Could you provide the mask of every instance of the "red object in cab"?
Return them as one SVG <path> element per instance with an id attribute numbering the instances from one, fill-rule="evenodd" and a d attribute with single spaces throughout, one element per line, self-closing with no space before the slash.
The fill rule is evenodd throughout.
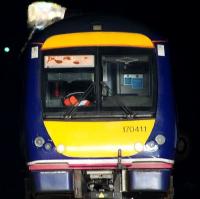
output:
<path id="1" fill-rule="evenodd" d="M 71 96 L 68 98 L 64 99 L 64 105 L 67 106 L 77 106 L 79 102 L 77 98 L 75 96 Z"/>

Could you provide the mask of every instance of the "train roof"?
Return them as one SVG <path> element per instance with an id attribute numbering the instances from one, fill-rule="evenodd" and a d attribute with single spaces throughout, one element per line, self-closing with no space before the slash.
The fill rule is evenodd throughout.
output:
<path id="1" fill-rule="evenodd" d="M 64 34 L 68 33 L 81 32 L 87 32 L 94 31 L 93 28 L 94 25 L 99 25 L 103 28 L 102 29 L 101 31 L 105 31 L 110 32 L 108 31 L 117 32 L 130 32 L 143 34 L 147 36 L 152 40 L 158 40 L 163 39 L 150 29 L 143 25 L 138 22 L 134 22 L 134 21 L 127 18 L 116 16 L 91 15 L 79 15 L 81 16 L 77 16 L 67 17 L 60 21 L 55 23 L 44 30 L 37 33 L 33 39 L 33 42 L 42 42 L 42 43 L 49 37 L 53 35 Z"/>

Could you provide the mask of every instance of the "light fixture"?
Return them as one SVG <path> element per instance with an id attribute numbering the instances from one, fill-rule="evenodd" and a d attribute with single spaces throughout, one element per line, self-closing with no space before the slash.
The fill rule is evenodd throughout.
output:
<path id="1" fill-rule="evenodd" d="M 34 2 L 28 6 L 28 25 L 30 28 L 37 29 L 41 30 L 55 22 L 59 20 L 63 19 L 65 14 L 66 8 L 63 7 L 55 3 L 47 2 Z"/>
<path id="2" fill-rule="evenodd" d="M 44 146 L 44 148 L 48 151 L 52 149 L 52 147 L 51 143 L 46 143 Z"/>
<path id="3" fill-rule="evenodd" d="M 134 145 L 135 151 L 139 152 L 143 151 L 144 147 L 144 145 L 138 142 L 139 143 L 135 143 Z"/>
<path id="4" fill-rule="evenodd" d="M 101 31 L 102 29 L 102 25 L 98 24 L 94 24 L 96 25 L 92 25 L 94 26 L 92 27 L 94 31 Z"/>
<path id="5" fill-rule="evenodd" d="M 160 145 L 163 145 L 165 143 L 166 139 L 164 135 L 160 134 L 159 134 L 155 137 L 155 141 Z"/>
<path id="6" fill-rule="evenodd" d="M 45 141 L 43 137 L 39 136 L 35 138 L 34 143 L 36 147 L 42 147 L 44 145 Z"/>
<path id="7" fill-rule="evenodd" d="M 156 142 L 152 140 L 153 141 L 150 141 L 145 144 L 144 151 L 149 152 L 154 152 L 158 150 L 159 148 Z"/>
<path id="8" fill-rule="evenodd" d="M 58 145 L 56 149 L 57 149 L 57 152 L 62 153 L 64 152 L 65 148 L 66 147 L 62 144 Z"/>
<path id="9" fill-rule="evenodd" d="M 4 51 L 5 53 L 9 53 L 10 51 L 10 49 L 7 45 L 5 48 L 4 46 Z"/>

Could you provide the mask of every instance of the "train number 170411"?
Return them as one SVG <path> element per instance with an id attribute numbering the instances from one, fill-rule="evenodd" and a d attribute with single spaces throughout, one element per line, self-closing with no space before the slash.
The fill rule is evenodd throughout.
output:
<path id="1" fill-rule="evenodd" d="M 123 126 L 123 132 L 125 133 L 140 132 L 146 132 L 147 128 L 146 126 Z"/>

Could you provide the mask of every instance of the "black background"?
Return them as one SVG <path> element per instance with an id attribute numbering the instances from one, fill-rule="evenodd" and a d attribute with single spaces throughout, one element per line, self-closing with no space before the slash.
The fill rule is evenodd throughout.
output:
<path id="1" fill-rule="evenodd" d="M 174 171 L 175 177 L 175 194 L 176 198 L 198 198 L 199 179 L 198 154 L 200 145 L 198 139 L 199 127 L 199 86 L 199 40 L 198 29 L 200 24 L 198 18 L 199 13 L 196 1 L 169 1 L 165 0 L 155 1 L 134 1 L 120 0 L 116 1 L 112 0 L 96 0 L 91 1 L 77 0 L 66 0 L 61 1 L 57 0 L 56 2 L 68 8 L 66 12 L 71 13 L 97 12 L 101 13 L 116 14 L 114 15 L 124 16 L 147 25 L 163 35 L 169 40 L 172 66 L 174 91 L 177 109 L 178 121 L 178 127 L 180 134 L 186 137 L 187 149 L 185 153 L 177 155 L 177 160 Z M 0 139 L 1 175 L 0 198 L 23 198 L 23 157 L 20 151 L 19 142 L 20 144 L 20 131 L 22 123 L 23 101 L 23 92 L 24 66 L 19 63 L 19 52 L 21 48 L 26 40 L 29 31 L 26 27 L 26 12 L 28 4 L 34 1 L 22 0 L 16 0 L 10 1 L 1 2 L 0 13 L 0 74 Z M 11 50 L 8 54 L 3 51 L 5 46 L 9 46 Z"/>

